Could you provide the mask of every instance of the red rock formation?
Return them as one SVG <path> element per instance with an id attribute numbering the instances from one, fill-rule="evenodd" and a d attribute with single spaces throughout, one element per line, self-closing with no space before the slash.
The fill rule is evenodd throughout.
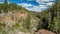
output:
<path id="1" fill-rule="evenodd" d="M 40 30 L 35 34 L 57 34 L 50 31 L 42 29 Z"/>

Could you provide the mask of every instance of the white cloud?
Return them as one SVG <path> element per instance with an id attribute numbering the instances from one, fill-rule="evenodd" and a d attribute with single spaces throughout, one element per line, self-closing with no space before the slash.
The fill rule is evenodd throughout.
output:
<path id="1" fill-rule="evenodd" d="M 40 10 L 39 6 L 35 6 L 31 4 L 23 3 L 19 4 L 17 5 L 19 5 L 26 8 L 27 9 L 33 11 L 40 11 Z M 32 8 L 27 8 L 30 6 L 34 7 Z"/>
<path id="2" fill-rule="evenodd" d="M 49 2 L 53 0 L 37 0 L 35 1 L 41 4 L 43 4 L 45 2 Z"/>
<path id="3" fill-rule="evenodd" d="M 17 5 L 21 5 L 23 7 L 33 6 L 31 4 L 23 3 Z"/>
<path id="4" fill-rule="evenodd" d="M 40 12 L 45 9 L 48 8 L 44 5 L 41 5 L 37 6 L 33 6 L 34 8 L 29 9 L 31 8 L 27 8 L 28 10 Z"/>
<path id="5" fill-rule="evenodd" d="M 36 0 L 36 2 L 38 2 L 40 4 L 46 4 L 52 6 L 52 3 L 54 3 L 49 1 L 55 1 L 53 0 Z M 45 3 L 46 2 L 48 3 Z"/>
<path id="6" fill-rule="evenodd" d="M 37 6 L 30 4 L 24 3 L 20 3 L 22 4 L 17 4 L 19 5 L 26 8 L 27 9 L 32 11 L 36 11 L 41 12 L 41 11 L 46 9 L 48 7 L 45 5 L 41 5 Z M 27 8 L 29 7 L 34 7 L 32 8 Z"/>
<path id="7" fill-rule="evenodd" d="M 8 4 L 10 3 L 9 1 Z"/>
<path id="8" fill-rule="evenodd" d="M 49 0 L 42 0 L 45 1 L 51 1 Z"/>
<path id="9" fill-rule="evenodd" d="M 44 3 L 43 0 L 36 0 L 36 2 L 40 3 L 38 4 L 43 4 Z"/>
<path id="10" fill-rule="evenodd" d="M 49 6 L 50 5 L 51 6 L 53 6 L 51 5 L 55 3 L 51 2 L 48 2 L 50 3 L 45 3 Z"/>

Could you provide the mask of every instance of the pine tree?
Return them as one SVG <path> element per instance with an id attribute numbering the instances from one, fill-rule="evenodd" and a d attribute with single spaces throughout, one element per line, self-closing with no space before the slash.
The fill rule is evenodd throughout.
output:
<path id="1" fill-rule="evenodd" d="M 8 11 L 8 4 L 7 0 L 4 0 L 4 9 L 3 9 L 6 14 Z"/>
<path id="2" fill-rule="evenodd" d="M 26 22 L 26 27 L 29 31 L 30 29 L 30 16 L 28 15 L 26 19 L 27 19 Z"/>
<path id="3" fill-rule="evenodd" d="M 59 23 L 56 17 L 54 17 L 53 22 L 53 32 L 54 30 L 57 34 L 59 27 L 58 28 L 59 24 Z"/>
<path id="4" fill-rule="evenodd" d="M 59 18 L 60 14 L 59 16 L 60 12 L 59 13 L 60 9 L 59 6 L 60 8 L 60 0 L 57 0 L 56 4 L 57 2 L 57 6 L 55 7 L 57 7 L 56 12 L 57 10 L 56 14 L 57 12 L 57 19 L 59 24 L 58 28 L 59 26 L 59 33 L 60 31 L 60 24 L 59 20 L 60 16 Z"/>

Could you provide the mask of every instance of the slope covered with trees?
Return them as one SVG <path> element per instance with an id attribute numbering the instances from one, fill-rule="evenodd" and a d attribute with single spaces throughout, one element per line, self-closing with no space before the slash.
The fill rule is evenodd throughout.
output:
<path id="1" fill-rule="evenodd" d="M 4 0 L 4 3 L 0 3 L 0 12 L 2 12 L 7 13 L 13 11 L 11 12 L 16 11 L 18 11 L 24 9 L 22 10 L 26 10 L 26 9 L 22 7 L 17 5 L 17 4 L 12 2 L 8 4 L 7 0 Z"/>
<path id="2" fill-rule="evenodd" d="M 9 3 L 8 5 L 7 0 L 4 0 L 4 3 L 0 4 L 0 34 L 24 34 L 20 32 L 24 32 L 26 34 L 26 32 L 29 33 L 33 34 L 35 26 L 36 26 L 36 24 L 38 21 L 39 20 L 35 15 L 36 12 L 29 11 L 26 9 L 20 6 L 19 6 L 15 3 Z"/>
<path id="3" fill-rule="evenodd" d="M 53 32 L 56 32 L 58 34 L 60 33 L 60 0 L 56 0 L 56 2 L 52 7 L 47 10 L 40 12 L 38 15 L 40 19 L 40 21 L 38 23 L 37 27 L 37 31 L 41 29 L 45 29 L 49 30 Z"/>
<path id="4" fill-rule="evenodd" d="M 17 33 L 20 31 L 24 32 L 28 32 L 32 34 L 34 34 L 34 32 L 36 32 L 40 30 L 40 29 L 44 29 L 49 30 L 58 34 L 60 33 L 60 4 L 59 0 L 56 0 L 56 2 L 53 6 L 52 4 L 52 7 L 48 7 L 50 8 L 41 12 L 36 12 L 30 11 L 20 6 L 19 6 L 15 3 L 9 3 L 8 5 L 7 0 L 4 0 L 4 3 L 0 4 L 0 32 L 3 34 L 14 34 L 14 32 L 19 31 Z"/>

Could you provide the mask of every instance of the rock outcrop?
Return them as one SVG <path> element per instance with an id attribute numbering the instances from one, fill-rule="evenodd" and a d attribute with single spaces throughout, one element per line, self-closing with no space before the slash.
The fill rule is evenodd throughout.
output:
<path id="1" fill-rule="evenodd" d="M 43 29 L 39 30 L 36 34 L 57 34 L 50 31 Z"/>

